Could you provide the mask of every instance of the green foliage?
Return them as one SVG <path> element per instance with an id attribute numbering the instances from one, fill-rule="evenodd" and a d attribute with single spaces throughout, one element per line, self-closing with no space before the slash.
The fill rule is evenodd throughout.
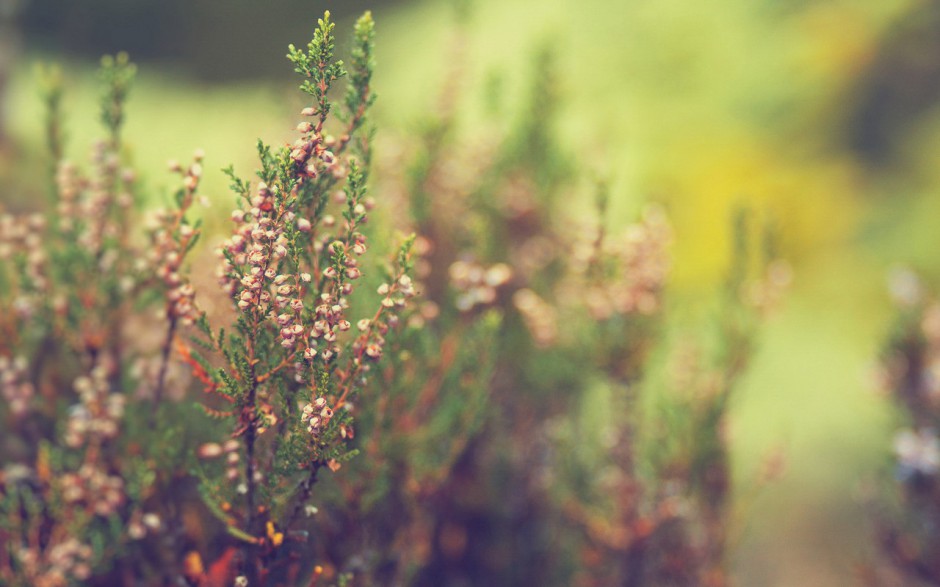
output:
<path id="1" fill-rule="evenodd" d="M 374 52 L 374 23 L 371 12 L 366 12 L 357 20 L 354 30 L 354 42 L 350 53 L 351 61 L 349 79 L 345 99 L 345 105 L 349 116 L 359 120 L 353 130 L 363 123 L 364 110 L 374 104 L 375 98 L 371 91 L 372 73 L 375 67 Z"/>
<path id="2" fill-rule="evenodd" d="M 119 142 L 120 132 L 125 120 L 124 107 L 131 85 L 136 74 L 136 66 L 130 62 L 128 54 L 122 52 L 114 56 L 104 56 L 101 61 L 100 78 L 105 89 L 101 98 L 101 121 L 110 133 L 112 144 Z"/>
<path id="3" fill-rule="evenodd" d="M 0 414 L 27 442 L 13 448 L 0 485 L 0 582 L 27 585 L 59 572 L 68 581 L 179 583 L 262 585 L 484 583 L 557 585 L 726 584 L 729 449 L 722 433 L 732 392 L 753 351 L 760 310 L 745 293 L 764 278 L 772 260 L 749 256 L 755 237 L 741 216 L 735 259 L 705 361 L 689 365 L 688 397 L 651 420 L 644 409 L 657 354 L 671 354 L 671 340 L 662 337 L 671 234 L 663 212 L 652 206 L 620 235 L 607 225 L 609 190 L 598 186 L 594 221 L 580 190 L 595 174 L 561 134 L 560 47 L 546 44 L 532 53 L 526 98 L 516 116 L 486 122 L 480 146 L 465 135 L 456 82 L 464 74 L 458 59 L 442 94 L 440 111 L 402 141 L 405 155 L 388 176 L 373 171 L 374 23 L 368 12 L 354 24 L 348 71 L 335 55 L 334 24 L 326 12 L 304 51 L 290 45 L 287 55 L 311 101 L 289 145 L 257 144 L 257 171 L 248 180 L 225 168 L 236 201 L 231 232 L 219 248 L 219 292 L 190 282 L 185 258 L 197 249 L 203 226 L 188 212 L 198 197 L 203 157 L 170 166 L 181 182 L 146 232 L 136 230 L 140 186 L 122 163 L 125 103 L 135 70 L 124 54 L 102 60 L 102 121 L 109 138 L 96 149 L 88 178 L 64 162 L 57 167 L 53 222 L 2 218 L 0 237 L 0 346 Z M 404 212 L 411 235 L 393 238 L 375 223 L 373 194 L 393 196 L 380 204 Z M 49 151 L 61 158 L 60 89 L 49 82 Z M 334 110 L 330 92 L 346 76 L 343 102 Z M 456 3 L 461 26 L 469 26 L 467 3 Z M 683 562 L 677 571 L 667 563 L 675 552 Z M 76 551 L 71 558 L 58 555 L 63 543 Z M 663 429 L 670 438 L 650 450 Z"/>
<path id="4" fill-rule="evenodd" d="M 333 35 L 334 23 L 330 21 L 330 14 L 328 10 L 322 18 L 317 20 L 318 27 L 307 47 L 306 53 L 290 44 L 287 57 L 295 66 L 295 71 L 306 79 L 300 85 L 301 90 L 313 96 L 317 104 L 316 114 L 322 125 L 330 111 L 331 105 L 327 97 L 333 82 L 346 75 L 342 61 L 334 60 L 335 41 Z M 370 74 L 359 72 L 360 79 Z M 369 26 L 367 35 L 372 35 L 371 26 Z M 356 102 L 362 97 L 357 95 Z M 363 24 L 362 31 L 367 29 Z M 367 60 L 364 65 L 369 65 Z"/>

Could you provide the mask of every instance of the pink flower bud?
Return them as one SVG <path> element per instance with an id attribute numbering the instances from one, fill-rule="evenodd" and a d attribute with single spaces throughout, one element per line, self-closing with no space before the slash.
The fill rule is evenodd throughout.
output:
<path id="1" fill-rule="evenodd" d="M 200 446 L 197 450 L 197 456 L 204 459 L 215 458 L 223 454 L 223 447 L 216 443 L 208 443 Z"/>

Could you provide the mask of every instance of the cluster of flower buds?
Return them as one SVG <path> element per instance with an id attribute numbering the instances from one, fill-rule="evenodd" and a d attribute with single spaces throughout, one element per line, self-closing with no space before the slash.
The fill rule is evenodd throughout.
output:
<path id="1" fill-rule="evenodd" d="M 109 386 L 104 368 L 99 367 L 92 370 L 90 376 L 81 376 L 75 380 L 74 387 L 79 397 L 79 402 L 70 409 L 64 440 L 67 445 L 73 448 L 77 448 L 86 444 L 93 439 L 97 441 L 112 439 L 117 436 L 120 421 L 124 413 L 125 397 L 118 393 L 109 393 Z"/>
<path id="2" fill-rule="evenodd" d="M 147 534 L 159 531 L 162 525 L 160 518 L 156 513 L 145 513 L 135 512 L 129 521 L 127 527 L 128 536 L 133 540 L 139 540 L 144 538 Z"/>
<path id="3" fill-rule="evenodd" d="M 477 307 L 483 307 L 493 305 L 497 300 L 499 290 L 513 278 L 513 271 L 509 266 L 503 263 L 499 263 L 486 267 L 476 262 L 459 260 L 453 263 L 449 269 L 451 284 L 457 291 L 456 307 L 462 312 L 468 312 Z"/>
<path id="4" fill-rule="evenodd" d="M 178 162 L 172 161 L 168 165 L 171 171 L 179 174 L 182 178 L 182 197 L 177 208 L 160 211 L 155 215 L 151 238 L 152 242 L 148 257 L 149 268 L 161 281 L 165 289 L 169 315 L 186 324 L 192 323 L 199 315 L 194 303 L 194 289 L 181 275 L 183 259 L 197 233 L 196 229 L 185 221 L 185 216 L 195 199 L 202 173 L 203 152 L 199 150 L 194 155 L 193 163 L 185 170 Z"/>
<path id="5" fill-rule="evenodd" d="M 556 308 L 547 302 L 531 289 L 523 288 L 515 292 L 512 299 L 513 304 L 522 317 L 535 345 L 541 348 L 548 348 L 558 341 L 558 320 Z"/>
<path id="6" fill-rule="evenodd" d="M 440 309 L 438 305 L 432 301 L 428 300 L 424 300 L 417 305 L 417 311 L 411 314 L 408 318 L 408 326 L 412 328 L 419 329 L 424 328 L 427 324 L 436 320 L 440 314 Z"/>
<path id="7" fill-rule="evenodd" d="M 295 347 L 298 339 L 303 337 L 304 329 L 302 318 L 302 313 L 304 309 L 304 304 L 301 296 L 303 285 L 296 284 L 298 280 L 294 277 L 283 274 L 279 274 L 274 277 L 273 283 L 275 296 L 275 308 L 272 313 L 276 322 L 280 329 L 279 333 L 282 347 L 290 349 Z M 305 273 L 300 278 L 300 284 L 307 284 L 311 279 L 310 275 Z"/>
<path id="8" fill-rule="evenodd" d="M 93 552 L 91 547 L 79 542 L 75 537 L 69 537 L 62 541 L 48 545 L 43 553 L 36 548 L 22 548 L 15 551 L 17 561 L 23 570 L 22 576 L 30 578 L 34 587 L 66 587 L 77 582 L 84 582 L 90 577 Z"/>
<path id="9" fill-rule="evenodd" d="M 760 278 L 744 284 L 745 290 L 742 297 L 746 303 L 760 312 L 767 313 L 778 307 L 792 280 L 792 269 L 788 261 L 778 259 L 770 262 L 765 269 L 763 274 Z"/>
<path id="10" fill-rule="evenodd" d="M 330 174 L 335 178 L 339 179 L 345 176 L 346 171 L 341 158 L 335 157 L 331 150 L 336 144 L 335 138 L 328 136 L 323 136 L 319 127 L 308 121 L 298 123 L 296 130 L 302 135 L 291 146 L 290 156 L 301 172 L 302 177 L 313 179 L 324 173 Z M 307 117 L 313 117 L 317 115 L 317 111 L 311 107 L 306 107 L 301 110 L 301 115 Z"/>
<path id="11" fill-rule="evenodd" d="M 159 355 L 137 356 L 131 364 L 129 373 L 137 385 L 134 391 L 134 397 L 138 400 L 153 399 L 153 395 L 157 385 L 161 370 L 164 366 L 164 361 Z M 181 400 L 189 388 L 189 384 L 192 378 L 191 373 L 186 365 L 176 362 L 167 362 L 165 366 L 164 385 L 166 397 L 175 401 Z"/>
<path id="12" fill-rule="evenodd" d="M 118 509 L 126 500 L 124 481 L 120 476 L 110 475 L 95 465 L 86 463 L 81 466 L 77 472 L 63 474 L 60 479 L 62 496 L 65 502 L 71 504 L 83 504 L 89 507 L 93 513 L 102 516 L 109 516 L 117 512 Z"/>
<path id="13" fill-rule="evenodd" d="M 27 373 L 28 364 L 25 358 L 21 356 L 11 359 L 5 356 L 0 356 L 0 395 L 6 403 L 11 413 L 15 418 L 24 415 L 29 409 L 31 400 L 35 394 L 34 385 L 28 380 Z"/>
<path id="14" fill-rule="evenodd" d="M 650 315 L 660 310 L 662 293 L 670 266 L 669 247 L 672 240 L 672 232 L 664 212 L 657 207 L 650 207 L 644 211 L 641 221 L 629 226 L 617 241 L 607 240 L 599 244 L 596 239 L 586 239 L 576 244 L 572 253 L 574 278 L 566 287 L 566 297 L 582 298 L 594 320 L 605 320 L 616 314 L 633 314 Z"/>
<path id="15" fill-rule="evenodd" d="M 896 395 L 898 399 L 905 403 L 919 424 L 929 424 L 927 419 L 940 408 L 940 301 L 928 297 L 918 277 L 909 271 L 894 271 L 889 284 L 896 303 L 907 312 L 916 312 L 917 320 L 909 326 L 916 331 L 908 333 L 924 343 L 916 346 L 904 345 L 892 349 L 882 361 L 877 374 L 879 389 Z"/>
<path id="16" fill-rule="evenodd" d="M 105 240 L 118 237 L 127 227 L 113 213 L 115 204 L 122 213 L 129 211 L 133 203 L 131 192 L 136 175 L 129 169 L 121 170 L 118 154 L 114 152 L 109 143 L 105 141 L 99 141 L 94 148 L 92 157 L 95 170 L 88 182 L 84 184 L 85 190 L 78 193 L 74 201 L 75 209 L 79 223 L 76 237 L 78 244 L 89 251 L 101 251 L 104 247 Z M 74 189 L 75 186 L 59 186 L 62 190 Z M 111 269 L 107 263 L 102 262 L 102 270 Z M 114 190 L 118 183 L 121 191 L 116 194 Z"/>
<path id="17" fill-rule="evenodd" d="M 936 475 L 940 470 L 940 440 L 934 427 L 937 412 L 940 407 L 940 302 L 927 294 L 927 289 L 914 272 L 904 269 L 892 271 L 889 280 L 890 293 L 904 314 L 914 319 L 905 322 L 907 328 L 898 342 L 893 344 L 881 363 L 879 373 L 879 387 L 884 391 L 890 393 L 905 407 L 911 418 L 911 427 L 899 431 L 894 438 L 893 447 L 897 460 L 897 476 L 902 482 Z M 910 340 L 917 340 L 918 344 L 911 344 Z"/>
<path id="18" fill-rule="evenodd" d="M 926 476 L 934 476 L 940 469 L 940 442 L 934 429 L 930 428 L 922 428 L 916 431 L 908 429 L 902 430 L 896 434 L 893 444 L 894 451 L 898 461 L 898 475 L 903 481 L 915 475 Z"/>
<path id="19" fill-rule="evenodd" d="M 402 293 L 407 293 L 406 297 L 411 298 L 419 291 L 427 291 L 423 280 L 427 279 L 430 275 L 432 268 L 430 256 L 433 251 L 433 243 L 426 237 L 416 236 L 411 250 L 412 274 L 415 278 L 408 277 L 404 282 L 409 286 Z M 407 323 L 410 328 L 421 329 L 429 322 L 436 320 L 440 313 L 440 309 L 437 303 L 426 298 L 417 301 L 414 313 L 410 312 L 407 318 Z M 360 320 L 358 324 L 360 331 L 365 331 L 369 323 L 369 320 Z"/>
<path id="20" fill-rule="evenodd" d="M 345 315 L 349 303 L 345 297 L 336 298 L 333 294 L 323 292 L 320 297 L 320 302 L 315 309 L 315 320 L 309 332 L 308 346 L 304 354 L 306 359 L 311 360 L 317 355 L 316 345 L 319 340 L 326 345 L 318 354 L 323 361 L 327 362 L 340 353 L 341 348 L 337 341 L 338 334 L 349 330 L 351 326 Z"/>
<path id="21" fill-rule="evenodd" d="M 75 165 L 69 161 L 64 160 L 59 163 L 56 169 L 55 182 L 58 196 L 57 207 L 59 228 L 65 233 L 71 233 L 75 228 L 75 222 L 79 218 L 77 204 L 80 196 L 87 187 L 87 183 L 80 175 Z"/>
<path id="22" fill-rule="evenodd" d="M 236 209 L 231 216 L 237 227 L 233 235 L 223 244 L 220 280 L 225 290 L 236 299 L 238 308 L 244 312 L 259 311 L 266 314 L 271 308 L 273 287 L 275 292 L 278 310 L 297 303 L 300 281 L 310 281 L 310 276 L 306 274 L 294 277 L 278 275 L 277 267 L 281 259 L 288 255 L 286 224 L 296 222 L 299 230 L 309 229 L 309 222 L 296 217 L 293 211 L 278 211 L 276 188 L 261 182 L 257 187 L 255 195 L 251 197 L 249 210 Z"/>
<path id="23" fill-rule="evenodd" d="M 226 468 L 226 478 L 230 481 L 234 481 L 238 480 L 241 474 L 239 464 L 240 464 L 239 443 L 236 439 L 230 439 L 221 444 L 217 443 L 207 443 L 200 446 L 197 450 L 197 456 L 202 459 L 213 459 L 225 456 Z"/>
<path id="24" fill-rule="evenodd" d="M 362 277 L 357 258 L 366 252 L 367 248 L 364 236 L 357 232 L 351 232 L 351 245 L 337 239 L 328 245 L 332 255 L 333 264 L 323 269 L 323 275 L 326 279 L 325 291 L 320 294 L 319 302 L 314 309 L 314 322 L 309 332 L 308 346 L 304 353 L 305 359 L 312 360 L 317 354 L 316 341 L 325 343 L 325 348 L 318 354 L 323 361 L 328 362 L 340 353 L 341 347 L 336 340 L 339 335 L 350 330 L 351 325 L 345 314 L 349 307 L 347 296 L 353 292 L 352 281 Z"/>
<path id="25" fill-rule="evenodd" d="M 357 322 L 357 327 L 361 334 L 352 344 L 352 349 L 356 358 L 352 361 L 358 370 L 369 371 L 369 366 L 362 363 L 360 356 L 372 361 L 378 361 L 382 356 L 386 341 L 385 336 L 390 328 L 396 326 L 399 321 L 399 314 L 393 313 L 389 315 L 380 312 L 375 319 L 362 319 Z M 377 293 L 382 296 L 381 305 L 383 310 L 402 309 L 410 298 L 414 297 L 417 293 L 413 280 L 406 274 L 400 274 L 394 282 L 381 284 L 377 289 Z M 364 383 L 364 377 L 359 383 Z"/>
<path id="26" fill-rule="evenodd" d="M 25 275 L 32 283 L 34 289 L 40 290 L 45 289 L 47 283 L 43 268 L 46 259 L 43 249 L 43 232 L 46 227 L 46 219 L 40 214 L 32 214 L 24 218 L 18 218 L 11 214 L 1 214 L 0 219 L 0 260 L 10 259 L 12 255 L 18 252 L 25 254 Z"/>
<path id="27" fill-rule="evenodd" d="M 333 411 L 327 404 L 327 400 L 323 397 L 318 397 L 311 403 L 305 404 L 302 408 L 302 422 L 306 424 L 308 433 L 315 437 L 319 436 L 321 432 L 329 423 L 333 416 Z"/>
<path id="28" fill-rule="evenodd" d="M 926 296 L 926 289 L 919 276 L 911 268 L 900 266 L 892 268 L 887 277 L 887 282 L 888 292 L 893 302 L 898 306 L 905 308 L 912 308 L 923 302 Z"/>

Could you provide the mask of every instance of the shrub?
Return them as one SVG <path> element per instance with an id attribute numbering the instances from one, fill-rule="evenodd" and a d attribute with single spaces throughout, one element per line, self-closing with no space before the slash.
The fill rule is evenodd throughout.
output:
<path id="1" fill-rule="evenodd" d="M 326 13 L 306 49 L 288 48 L 309 100 L 294 143 L 276 148 L 259 141 L 257 181 L 225 169 L 238 202 L 231 232 L 219 248 L 218 291 L 204 288 L 187 260 L 204 233 L 192 207 L 200 200 L 203 154 L 169 168 L 180 180 L 167 208 L 142 215 L 143 189 L 127 162 L 121 129 L 135 69 L 124 54 L 103 60 L 101 115 L 107 137 L 94 147 L 90 173 L 62 159 L 61 77 L 46 76 L 47 134 L 54 173 L 48 213 L 0 217 L 0 416 L 6 421 L 0 491 L 0 580 L 12 585 L 126 584 L 257 585 L 431 585 L 467 583 L 570 585 L 726 585 L 731 488 L 728 444 L 723 433 L 733 390 L 753 351 L 762 308 L 774 299 L 786 273 L 773 254 L 749 261 L 753 233 L 742 216 L 734 261 L 712 339 L 698 344 L 702 360 L 688 361 L 664 334 L 671 304 L 666 295 L 672 233 L 664 210 L 652 204 L 621 232 L 607 226 L 608 189 L 582 178 L 587 165 L 567 150 L 554 131 L 559 97 L 552 48 L 537 50 L 523 115 L 495 122 L 479 143 L 460 132 L 456 63 L 437 112 L 402 142 L 400 159 L 373 156 L 373 22 L 368 12 L 355 25 L 348 68 L 335 58 L 334 25 Z M 660 412 L 650 407 L 662 380 L 649 377 L 663 356 L 678 354 L 681 395 Z M 375 226 L 370 188 L 390 200 L 397 223 L 414 231 L 411 237 L 391 237 L 387 225 Z M 596 208 L 582 204 L 586 183 L 594 184 Z M 347 78 L 342 101 L 333 101 L 340 79 Z"/>
<path id="2" fill-rule="evenodd" d="M 939 517 L 937 472 L 940 467 L 940 441 L 935 434 L 940 417 L 936 371 L 940 348 L 940 305 L 912 271 L 901 269 L 891 275 L 891 289 L 897 308 L 893 326 L 882 351 L 878 376 L 879 389 L 887 395 L 898 412 L 898 428 L 893 441 L 893 479 L 882 479 L 880 499 L 875 503 L 876 540 L 882 556 L 875 559 L 878 563 L 864 566 L 865 576 L 870 584 L 884 585 L 907 584 L 940 585 L 940 563 L 935 550 Z"/>
<path id="3" fill-rule="evenodd" d="M 103 60 L 101 116 L 108 136 L 94 148 L 92 174 L 87 178 L 65 160 L 57 164 L 51 221 L 38 214 L 21 220 L 4 215 L 3 269 L 4 337 L 2 356 L 5 413 L 22 443 L 4 448 L 18 467 L 6 466 L 3 481 L 4 578 L 13 584 L 64 584 L 96 576 L 147 576 L 161 568 L 167 582 L 177 575 L 201 581 L 203 555 L 184 542 L 201 539 L 221 551 L 214 581 L 231 567 L 252 584 L 282 584 L 297 565 L 277 565 L 287 555 L 292 529 L 304 511 L 320 468 L 336 469 L 356 451 L 345 447 L 352 434 L 352 401 L 368 386 L 372 367 L 382 355 L 386 336 L 414 288 L 408 275 L 410 242 L 406 241 L 380 290 L 378 308 L 352 326 L 349 299 L 364 270 L 359 264 L 369 248 L 362 230 L 372 204 L 366 196 L 370 138 L 365 126 L 371 102 L 372 21 L 368 13 L 357 22 L 340 136 L 330 137 L 325 126 L 331 115 L 330 86 L 348 73 L 334 57 L 333 24 L 326 14 L 305 52 L 290 46 L 289 58 L 304 80 L 300 88 L 314 99 L 294 145 L 275 149 L 259 143 L 260 181 L 254 185 L 229 173 L 243 205 L 232 215 L 237 227 L 222 249 L 221 286 L 237 311 L 231 329 L 213 329 L 184 273 L 184 260 L 202 233 L 188 212 L 198 195 L 202 154 L 188 166 L 170 165 L 182 178 L 171 208 L 154 214 L 146 243 L 135 232 L 135 173 L 121 165 L 124 104 L 135 71 L 125 55 Z M 205 411 L 228 426 L 210 426 L 178 413 L 185 384 L 173 379 L 172 354 L 178 352 L 206 393 Z M 204 506 L 219 519 L 232 547 L 218 536 L 185 536 L 188 473 L 197 475 Z M 48 90 L 50 151 L 60 158 L 57 106 L 62 90 L 53 83 Z M 195 455 L 207 461 L 224 457 L 225 466 L 195 465 Z M 163 332 L 155 346 L 135 332 Z M 222 439 L 195 447 L 188 443 L 221 433 Z M 162 304 L 158 319 L 150 318 L 148 308 Z M 341 222 L 327 213 L 338 206 Z"/>

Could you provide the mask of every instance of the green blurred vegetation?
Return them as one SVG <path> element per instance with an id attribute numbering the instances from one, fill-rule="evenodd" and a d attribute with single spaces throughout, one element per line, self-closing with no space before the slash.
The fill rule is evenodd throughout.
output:
<path id="1" fill-rule="evenodd" d="M 916 42 L 936 19 L 937 3 L 924 0 L 728 0 L 699 4 L 676 0 L 562 0 L 538 3 L 523 0 L 475 1 L 463 49 L 470 68 L 460 81 L 476 121 L 495 108 L 514 112 L 522 101 L 523 73 L 539 43 L 551 46 L 559 62 L 562 111 L 559 132 L 595 175 L 611 180 L 613 219 L 625 223 L 645 198 L 665 202 L 676 228 L 676 298 L 687 308 L 678 322 L 696 320 L 700 292 L 714 284 L 725 268 L 730 212 L 741 203 L 759 209 L 779 223 L 785 255 L 794 261 L 797 281 L 783 311 L 772 319 L 732 411 L 737 478 L 749 480 L 772 451 L 782 449 L 789 466 L 785 479 L 756 493 L 743 483 L 738 489 L 742 523 L 749 527 L 735 561 L 742 585 L 845 585 L 855 563 L 866 555 L 867 527 L 856 497 L 864 481 L 881 465 L 889 449 L 890 407 L 873 393 L 869 373 L 890 315 L 884 284 L 888 266 L 909 262 L 933 277 L 940 277 L 934 251 L 938 233 L 940 172 L 933 159 L 940 144 L 940 118 L 927 86 L 920 101 L 886 91 L 899 85 L 930 86 L 921 69 L 907 66 L 921 59 L 940 63 L 940 56 Z M 168 159 L 186 159 L 197 146 L 207 152 L 205 185 L 214 202 L 210 216 L 225 217 L 232 201 L 220 169 L 229 163 L 247 170 L 254 155 L 248 136 L 283 143 L 273 129 L 287 128 L 297 105 L 285 82 L 205 83 L 171 68 L 144 67 L 132 97 L 126 135 L 156 199 L 170 182 L 161 165 Z M 426 110 L 448 68 L 453 44 L 453 10 L 447 2 L 417 2 L 376 9 L 379 26 L 376 117 L 385 135 L 406 134 Z M 33 69 L 36 61 L 64 61 L 69 90 L 65 99 L 66 137 L 94 136 L 93 63 L 26 48 L 15 68 L 8 109 L 13 148 L 0 158 L 0 200 L 22 208 L 42 198 L 42 112 Z M 67 152 L 80 161 L 88 146 L 72 141 Z M 263 32 L 285 46 L 290 39 L 273 30 Z M 872 104 L 890 108 L 893 99 L 898 107 L 884 116 Z M 313 24 L 316 10 L 299 17 Z"/>

